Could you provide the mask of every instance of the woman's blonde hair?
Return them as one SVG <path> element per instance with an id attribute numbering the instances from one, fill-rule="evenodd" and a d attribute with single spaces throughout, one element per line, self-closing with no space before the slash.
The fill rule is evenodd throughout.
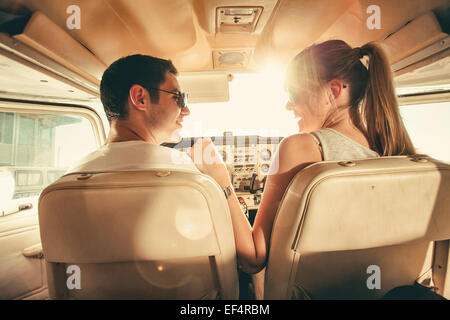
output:
<path id="1" fill-rule="evenodd" d="M 369 43 L 359 48 L 352 49 L 348 44 L 341 40 L 330 40 L 307 48 L 297 55 L 289 65 L 286 80 L 287 90 L 298 99 L 311 105 L 316 102 L 315 97 L 328 81 L 335 79 L 341 79 L 350 86 L 350 96 L 351 116 L 354 123 L 366 136 L 371 148 L 383 156 L 404 155 L 410 155 L 415 154 L 415 149 L 405 128 L 401 118 L 393 84 L 392 75 L 388 61 L 382 49 L 375 43 Z M 368 69 L 361 61 L 364 56 L 369 57 Z"/>

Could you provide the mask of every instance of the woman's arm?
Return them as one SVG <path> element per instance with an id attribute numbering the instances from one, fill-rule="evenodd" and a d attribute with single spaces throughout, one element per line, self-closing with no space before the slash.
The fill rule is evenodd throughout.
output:
<path id="1" fill-rule="evenodd" d="M 253 237 L 255 245 L 256 256 L 254 261 L 242 259 L 241 263 L 242 267 L 246 272 L 255 273 L 261 270 L 266 264 L 270 243 L 270 239 L 273 225 L 278 208 L 288 186 L 295 175 L 302 169 L 312 163 L 321 161 L 321 155 L 317 145 L 311 135 L 307 134 L 295 134 L 282 140 L 272 161 L 261 202 L 253 227 Z"/>
<path id="2" fill-rule="evenodd" d="M 298 171 L 311 163 L 321 161 L 321 155 L 317 145 L 311 136 L 307 134 L 297 134 L 286 138 L 281 142 L 278 149 L 273 158 L 270 169 L 260 207 L 257 214 L 253 229 L 243 212 L 234 191 L 228 199 L 228 203 L 230 211 L 235 239 L 237 255 L 239 263 L 244 271 L 250 273 L 255 273 L 262 269 L 266 263 L 272 227 L 278 207 L 286 189 L 292 179 Z M 231 184 L 225 164 L 210 164 L 204 163 L 200 164 L 193 158 L 199 170 L 214 178 L 223 189 Z M 201 144 L 203 148 L 211 148 L 212 143 L 204 140 Z M 211 155 L 211 150 L 205 153 Z"/>

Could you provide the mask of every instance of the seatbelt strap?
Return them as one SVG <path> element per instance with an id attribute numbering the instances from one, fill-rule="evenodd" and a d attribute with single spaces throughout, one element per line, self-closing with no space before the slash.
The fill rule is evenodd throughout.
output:
<path id="1" fill-rule="evenodd" d="M 450 299 L 450 276 L 449 267 L 450 240 L 443 240 L 441 241 L 435 241 L 434 253 L 432 270 L 432 276 L 435 289 L 437 293 L 443 296 L 447 299 Z"/>
<path id="2" fill-rule="evenodd" d="M 322 146 L 320 141 L 316 135 L 312 132 L 310 134 L 313 138 L 318 146 L 319 150 L 321 154 L 321 158 L 323 162 L 324 158 Z"/>

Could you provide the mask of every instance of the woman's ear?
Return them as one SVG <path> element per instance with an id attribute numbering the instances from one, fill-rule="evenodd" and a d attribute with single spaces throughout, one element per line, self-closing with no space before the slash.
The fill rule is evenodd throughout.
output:
<path id="1" fill-rule="evenodd" d="M 334 99 L 337 100 L 341 95 L 343 88 L 344 84 L 343 83 L 340 79 L 332 79 L 332 80 L 328 82 L 328 85 L 332 94 L 333 94 Z"/>
<path id="2" fill-rule="evenodd" d="M 129 91 L 129 97 L 131 101 L 132 106 L 139 110 L 145 110 L 146 108 L 145 101 L 145 97 L 147 94 L 147 90 L 145 89 L 141 86 L 136 84 L 131 87 Z"/>

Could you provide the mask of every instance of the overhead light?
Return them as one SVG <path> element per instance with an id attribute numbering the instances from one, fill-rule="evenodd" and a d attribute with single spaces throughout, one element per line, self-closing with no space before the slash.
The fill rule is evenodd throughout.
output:
<path id="1" fill-rule="evenodd" d="M 226 52 L 219 56 L 219 61 L 221 64 L 230 65 L 243 64 L 243 63 L 245 59 L 245 55 L 241 52 Z"/>
<path id="2" fill-rule="evenodd" d="M 216 7 L 216 33 L 250 33 L 254 32 L 259 19 L 264 8 L 259 6 L 257 7 Z"/>
<path id="3" fill-rule="evenodd" d="M 222 50 L 217 50 L 213 51 L 214 69 L 224 69 L 237 68 L 242 69 L 247 67 L 252 53 L 252 49 L 245 48 L 247 49 Z"/>

